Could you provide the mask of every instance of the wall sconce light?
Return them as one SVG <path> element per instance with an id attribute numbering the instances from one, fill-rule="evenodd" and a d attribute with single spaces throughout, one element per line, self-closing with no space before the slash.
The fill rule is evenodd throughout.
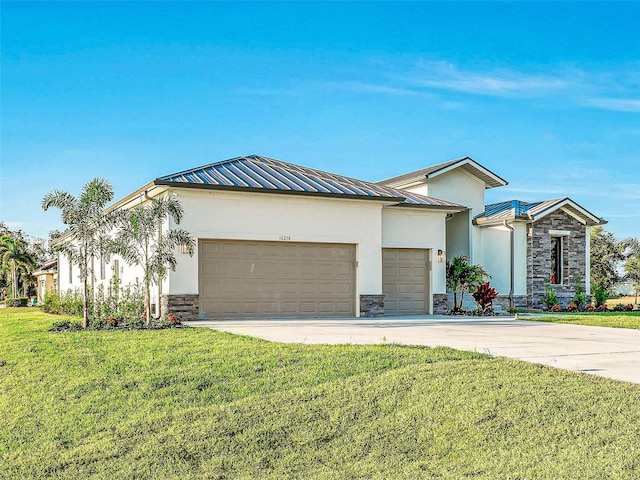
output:
<path id="1" fill-rule="evenodd" d="M 188 254 L 188 246 L 186 244 L 182 244 L 181 246 L 180 244 L 180 253 L 183 254 Z"/>
<path id="2" fill-rule="evenodd" d="M 439 249 L 437 251 L 437 261 L 441 263 L 445 261 L 445 254 L 443 250 Z"/>

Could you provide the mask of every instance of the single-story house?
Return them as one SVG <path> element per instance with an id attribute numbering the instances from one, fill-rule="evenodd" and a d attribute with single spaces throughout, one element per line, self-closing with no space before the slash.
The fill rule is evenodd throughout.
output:
<path id="1" fill-rule="evenodd" d="M 31 274 L 36 280 L 37 300 L 38 303 L 42 303 L 47 293 L 53 292 L 57 291 L 57 272 L 58 258 L 47 259 L 36 271 Z"/>
<path id="2" fill-rule="evenodd" d="M 537 307 L 546 281 L 562 296 L 572 295 L 576 277 L 588 288 L 589 270 L 589 228 L 603 222 L 568 198 L 529 203 L 514 201 L 484 206 L 485 190 L 506 185 L 506 181 L 468 157 L 374 183 L 255 155 L 226 160 L 158 178 L 115 203 L 111 208 L 128 208 L 159 195 L 176 194 L 185 211 L 180 227 L 190 232 L 198 243 L 194 256 L 178 252 L 178 265 L 153 292 L 155 308 L 164 313 L 170 311 L 187 318 L 281 317 L 337 317 L 444 313 L 448 309 L 445 276 L 446 260 L 460 254 L 468 255 L 474 263 L 481 263 L 493 275 L 492 283 L 501 294 L 503 304 Z M 141 277 L 139 270 L 114 257 L 110 268 L 121 284 L 133 283 Z M 60 283 L 61 291 L 80 286 L 74 267 L 64 258 L 60 258 Z M 104 264 L 94 283 L 109 281 Z M 175 227 L 170 220 L 165 228 Z"/>

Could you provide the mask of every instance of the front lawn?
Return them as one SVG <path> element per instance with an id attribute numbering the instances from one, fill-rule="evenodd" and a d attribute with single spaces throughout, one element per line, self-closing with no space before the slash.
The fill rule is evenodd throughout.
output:
<path id="1" fill-rule="evenodd" d="M 555 313 L 542 317 L 520 317 L 520 319 L 526 320 L 546 322 L 608 327 L 623 328 L 640 329 L 640 311 L 635 311 L 631 312 L 598 312 L 600 313 L 586 312 Z"/>
<path id="2" fill-rule="evenodd" d="M 30 309 L 0 309 L 0 366 L 0 403 L 0 478 L 128 479 L 291 478 L 579 478 L 638 478 L 640 474 L 640 386 L 452 349 L 387 345 L 367 346 L 336 346 L 279 344 L 202 329 L 126 331 L 47 332 L 55 317 Z"/>

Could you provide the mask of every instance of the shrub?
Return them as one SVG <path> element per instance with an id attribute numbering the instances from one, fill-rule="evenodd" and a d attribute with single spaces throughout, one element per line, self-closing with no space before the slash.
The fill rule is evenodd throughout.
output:
<path id="1" fill-rule="evenodd" d="M 133 328 L 138 328 L 142 323 L 140 316 L 144 309 L 144 294 L 140 284 L 129 286 L 123 288 L 116 285 L 110 284 L 106 289 L 101 285 L 97 286 L 92 297 L 89 301 L 89 313 L 90 325 L 92 329 L 101 329 L 107 327 L 114 328 L 118 325 L 127 324 Z M 81 316 L 83 311 L 82 306 L 82 296 L 80 290 L 66 292 L 61 295 L 53 292 L 46 294 L 42 308 L 47 313 Z M 117 325 L 108 322 L 110 318 L 117 319 Z"/>
<path id="2" fill-rule="evenodd" d="M 628 311 L 632 311 L 634 307 L 634 305 L 632 304 L 628 304 L 625 306 L 625 310 Z"/>
<path id="3" fill-rule="evenodd" d="M 600 307 L 602 305 L 606 305 L 606 302 L 609 297 L 607 290 L 604 284 L 604 282 L 600 281 L 594 286 L 593 290 L 595 305 L 596 307 Z"/>
<path id="4" fill-rule="evenodd" d="M 567 311 L 572 312 L 578 311 L 579 309 L 577 304 L 573 301 L 572 301 L 568 304 L 567 309 Z"/>
<path id="5" fill-rule="evenodd" d="M 595 309 L 594 305 L 590 304 L 587 304 L 585 310 L 589 312 L 593 312 Z"/>
<path id="6" fill-rule="evenodd" d="M 582 285 L 582 281 L 580 277 L 575 277 L 575 285 L 574 296 L 572 300 L 576 305 L 576 310 L 582 310 L 587 302 L 587 296 L 584 289 Z"/>
<path id="7" fill-rule="evenodd" d="M 563 311 L 562 306 L 558 304 L 556 304 L 551 306 L 550 311 L 555 313 Z"/>
<path id="8" fill-rule="evenodd" d="M 542 300 L 548 310 L 551 310 L 554 306 L 558 305 L 558 301 L 556 293 L 548 282 L 545 282 L 544 287 L 545 292 L 544 293 Z"/>
<path id="9" fill-rule="evenodd" d="M 13 298 L 7 299 L 5 303 L 7 307 L 26 307 L 28 304 L 28 298 L 24 297 L 19 297 L 17 298 Z"/>
<path id="10" fill-rule="evenodd" d="M 68 320 L 59 321 L 53 322 L 53 326 L 51 331 L 73 331 L 82 329 L 82 323 Z"/>
<path id="11" fill-rule="evenodd" d="M 492 309 L 493 305 L 492 301 L 499 295 L 495 290 L 496 289 L 490 287 L 490 282 L 485 282 L 477 287 L 477 290 L 472 295 L 478 304 L 479 307 L 482 311 L 482 313 L 486 313 L 490 309 Z"/>
<path id="12" fill-rule="evenodd" d="M 625 305 L 621 303 L 619 303 L 615 305 L 613 309 L 615 311 L 624 311 L 625 309 Z"/>
<path id="13" fill-rule="evenodd" d="M 169 312 L 162 320 L 160 325 L 165 326 L 171 327 L 172 326 L 181 325 L 181 317 L 176 316 L 173 312 Z M 474 309 L 474 311 L 470 313 L 474 314 L 477 314 Z"/>
<path id="14" fill-rule="evenodd" d="M 41 307 L 43 311 L 49 313 L 54 314 L 58 314 L 62 313 L 61 307 L 60 296 L 55 292 L 47 292 L 44 297 L 42 306 Z"/>
<path id="15" fill-rule="evenodd" d="M 109 316 L 106 322 L 107 326 L 112 327 L 117 327 L 119 322 L 118 318 L 111 316 Z"/>
<path id="16" fill-rule="evenodd" d="M 507 312 L 511 314 L 513 314 L 517 313 L 517 308 L 515 306 L 511 306 L 507 308 Z"/>
<path id="17" fill-rule="evenodd" d="M 605 312 L 609 310 L 606 304 L 602 304 L 598 306 L 597 309 L 598 312 Z"/>

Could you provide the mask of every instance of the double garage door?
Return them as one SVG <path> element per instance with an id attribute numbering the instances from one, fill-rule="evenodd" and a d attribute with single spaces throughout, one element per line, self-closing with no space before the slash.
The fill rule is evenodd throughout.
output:
<path id="1" fill-rule="evenodd" d="M 199 297 L 201 314 L 209 318 L 292 317 L 335 317 L 355 315 L 355 264 L 356 256 L 355 245 L 345 244 L 330 244 L 217 240 L 200 240 L 199 245 Z"/>

